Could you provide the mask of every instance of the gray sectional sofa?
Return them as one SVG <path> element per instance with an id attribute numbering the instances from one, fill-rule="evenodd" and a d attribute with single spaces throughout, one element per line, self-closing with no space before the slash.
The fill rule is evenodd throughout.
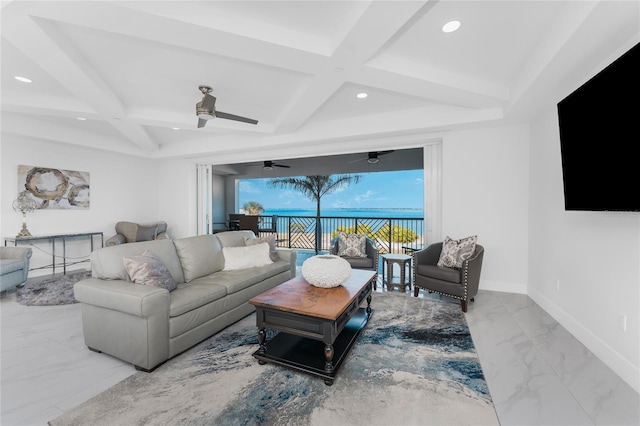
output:
<path id="1" fill-rule="evenodd" d="M 245 238 L 256 238 L 252 231 L 230 231 L 220 233 L 173 240 L 159 240 L 126 244 L 98 249 L 91 254 L 92 278 L 75 283 L 74 296 L 81 304 L 85 344 L 92 350 L 106 353 L 135 365 L 138 370 L 151 371 L 164 362 L 253 312 L 255 307 L 247 303 L 249 299 L 295 276 L 296 251 L 277 248 L 276 261 L 267 265 L 237 270 L 225 270 L 223 247 L 245 247 Z M 167 289 L 132 283 L 123 263 L 124 257 L 140 255 L 148 249 L 162 261 L 177 284 L 177 288 L 169 293 Z"/>

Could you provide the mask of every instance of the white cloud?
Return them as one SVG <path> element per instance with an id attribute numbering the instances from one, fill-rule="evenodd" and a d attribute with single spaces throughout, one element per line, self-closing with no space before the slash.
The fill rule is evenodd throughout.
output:
<path id="1" fill-rule="evenodd" d="M 360 203 L 366 202 L 371 200 L 374 195 L 377 194 L 373 191 L 369 190 L 362 194 L 360 194 L 355 196 L 354 199 L 355 202 Z"/>
<path id="2" fill-rule="evenodd" d="M 292 199 L 297 198 L 300 194 L 297 192 L 289 190 L 282 190 L 284 191 L 279 191 L 277 196 L 278 196 L 279 199 Z"/>
<path id="3" fill-rule="evenodd" d="M 262 192 L 251 183 L 246 181 L 240 181 L 239 186 L 239 190 L 246 193 L 251 193 L 253 194 L 260 193 Z"/>
<path id="4" fill-rule="evenodd" d="M 348 208 L 350 207 L 350 203 L 340 200 L 333 202 L 331 205 L 332 208 L 340 209 L 341 208 Z"/>

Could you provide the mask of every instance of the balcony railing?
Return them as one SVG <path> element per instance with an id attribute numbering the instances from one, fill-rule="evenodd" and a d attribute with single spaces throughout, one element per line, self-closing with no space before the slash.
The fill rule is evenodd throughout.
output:
<path id="1" fill-rule="evenodd" d="M 365 234 L 375 241 L 380 254 L 389 253 L 406 253 L 406 247 L 419 248 L 424 245 L 424 218 L 389 218 L 355 217 L 321 216 L 320 221 L 321 238 L 319 246 L 319 250 L 329 250 L 333 238 L 337 236 L 338 232 Z M 316 228 L 318 222 L 316 216 L 260 216 L 261 235 L 265 232 L 274 232 L 272 221 L 275 221 L 275 231 L 278 246 L 297 249 L 316 250 Z"/>

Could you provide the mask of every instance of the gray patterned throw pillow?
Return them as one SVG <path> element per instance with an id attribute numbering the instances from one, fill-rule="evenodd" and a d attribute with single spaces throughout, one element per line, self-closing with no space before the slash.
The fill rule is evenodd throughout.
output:
<path id="1" fill-rule="evenodd" d="M 366 252 L 366 236 L 363 234 L 347 234 L 343 232 L 339 232 L 338 249 L 338 256 L 345 257 L 367 257 Z"/>
<path id="2" fill-rule="evenodd" d="M 124 257 L 123 259 L 125 268 L 133 283 L 153 286 L 166 289 L 170 292 L 176 289 L 177 285 L 164 263 L 153 253 L 146 249 L 140 256 Z"/>
<path id="3" fill-rule="evenodd" d="M 477 236 L 472 236 L 457 240 L 455 240 L 447 236 L 444 241 L 442 250 L 437 266 L 456 268 L 461 268 L 463 262 L 471 257 L 474 253 L 477 240 Z"/>

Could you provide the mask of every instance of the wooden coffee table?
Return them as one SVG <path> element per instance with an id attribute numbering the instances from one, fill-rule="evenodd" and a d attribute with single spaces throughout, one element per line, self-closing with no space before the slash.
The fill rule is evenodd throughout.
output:
<path id="1" fill-rule="evenodd" d="M 256 307 L 259 347 L 253 355 L 262 364 L 270 362 L 322 377 L 326 385 L 332 385 L 337 371 L 373 312 L 370 305 L 373 283 L 376 278 L 376 272 L 354 269 L 349 279 L 340 286 L 333 288 L 318 288 L 308 283 L 301 277 L 296 277 L 253 298 L 248 302 Z M 266 336 L 266 328 L 280 331 L 275 337 L 267 341 Z M 360 306 L 366 298 L 367 304 L 366 308 Z"/>

